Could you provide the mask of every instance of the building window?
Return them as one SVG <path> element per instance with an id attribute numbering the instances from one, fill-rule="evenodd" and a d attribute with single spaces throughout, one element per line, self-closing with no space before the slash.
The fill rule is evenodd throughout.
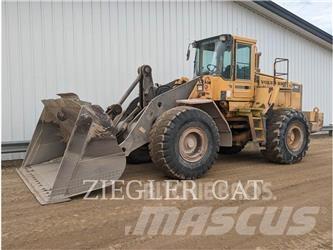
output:
<path id="1" fill-rule="evenodd" d="M 250 73 L 251 49 L 250 45 L 243 44 L 237 43 L 236 58 L 236 77 L 237 79 L 241 79 L 250 80 Z"/>

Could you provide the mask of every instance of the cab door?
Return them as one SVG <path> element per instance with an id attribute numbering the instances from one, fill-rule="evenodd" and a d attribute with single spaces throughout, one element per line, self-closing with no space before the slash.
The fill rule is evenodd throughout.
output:
<path id="1" fill-rule="evenodd" d="M 253 100 L 254 92 L 254 45 L 252 44 L 237 40 L 234 47 L 235 51 L 234 50 L 235 55 L 234 60 L 234 74 L 235 78 L 233 86 L 233 97 L 238 100 L 243 101 L 241 100 L 248 101 Z"/>

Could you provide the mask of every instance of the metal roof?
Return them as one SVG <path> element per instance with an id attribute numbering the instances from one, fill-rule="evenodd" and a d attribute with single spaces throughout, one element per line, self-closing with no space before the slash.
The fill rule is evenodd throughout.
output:
<path id="1" fill-rule="evenodd" d="M 308 22 L 284 8 L 270 0 L 263 1 L 261 0 L 255 0 L 253 1 L 235 1 L 240 5 L 247 8 L 264 17 L 276 23 L 301 35 L 306 38 L 315 42 L 328 49 L 332 50 L 332 43 L 333 39 L 332 35 L 326 32 L 312 24 Z"/>
<path id="2" fill-rule="evenodd" d="M 332 35 L 326 32 L 314 25 L 308 22 L 296 15 L 272 1 L 254 1 L 255 3 L 281 17 L 289 21 L 308 32 L 309 32 L 327 42 L 332 44 L 333 38 L 332 40 Z"/>

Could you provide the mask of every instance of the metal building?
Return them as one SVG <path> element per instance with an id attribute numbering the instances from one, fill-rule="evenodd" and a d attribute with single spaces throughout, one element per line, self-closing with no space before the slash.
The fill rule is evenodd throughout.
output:
<path id="1" fill-rule="evenodd" d="M 166 83 L 180 76 L 192 76 L 193 60 L 185 61 L 185 55 L 188 44 L 194 40 L 223 33 L 230 33 L 255 38 L 262 53 L 261 66 L 262 72 L 272 74 L 274 57 L 288 57 L 290 61 L 289 79 L 304 83 L 303 109 L 308 110 L 317 105 L 325 114 L 325 125 L 332 123 L 332 36 L 312 25 L 272 2 L 250 2 L 208 1 L 57 1 L 29 1 L 2 1 L 2 142 L 9 142 L 30 140 L 42 107 L 41 99 L 54 98 L 57 92 L 75 92 L 83 99 L 105 107 L 117 101 L 123 92 L 136 76 L 136 70 L 139 65 L 148 64 L 153 67 L 154 82 Z"/>

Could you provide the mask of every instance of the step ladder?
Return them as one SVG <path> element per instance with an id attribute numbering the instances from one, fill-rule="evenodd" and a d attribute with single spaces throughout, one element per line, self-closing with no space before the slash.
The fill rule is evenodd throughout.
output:
<path id="1" fill-rule="evenodd" d="M 248 117 L 250 127 L 251 131 L 251 134 L 253 142 L 261 143 L 265 143 L 266 139 L 266 120 L 263 114 L 264 109 L 260 108 L 251 108 L 247 109 L 239 109 L 236 114 L 240 116 L 244 116 Z"/>

